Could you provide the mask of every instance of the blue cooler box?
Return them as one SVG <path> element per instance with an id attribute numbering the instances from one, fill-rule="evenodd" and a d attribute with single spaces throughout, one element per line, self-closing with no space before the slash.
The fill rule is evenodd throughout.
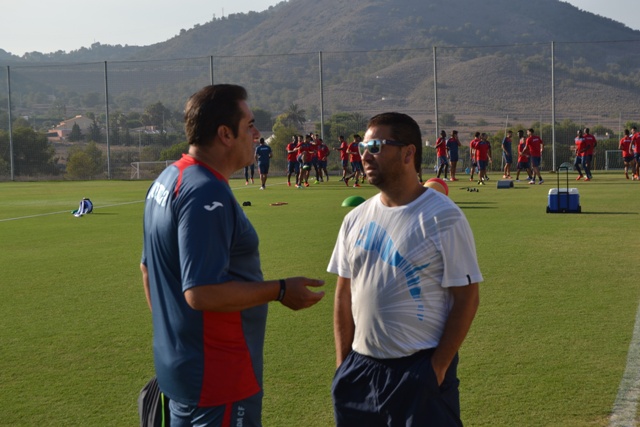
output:
<path id="1" fill-rule="evenodd" d="M 577 188 L 554 188 L 549 190 L 548 197 L 548 202 L 547 213 L 577 213 L 581 212 L 581 208 L 579 198 L 579 193 Z"/>

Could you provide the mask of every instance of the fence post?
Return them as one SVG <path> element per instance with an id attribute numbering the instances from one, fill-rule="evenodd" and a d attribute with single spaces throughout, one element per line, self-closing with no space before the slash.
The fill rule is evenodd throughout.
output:
<path id="1" fill-rule="evenodd" d="M 320 130 L 321 138 L 324 142 L 325 137 L 324 136 L 324 102 L 323 79 L 323 62 L 322 51 L 319 51 L 319 72 L 320 94 Z"/>
<path id="2" fill-rule="evenodd" d="M 437 79 L 437 47 L 434 45 L 433 50 L 434 84 L 434 92 L 435 114 L 435 138 L 438 138 L 439 132 L 439 125 L 438 102 Z"/>
<path id="3" fill-rule="evenodd" d="M 106 129 L 107 158 L 107 179 L 111 179 L 110 153 L 110 127 L 109 104 L 108 76 L 107 67 L 107 60 L 104 63 L 104 71 L 105 93 Z"/>
<path id="4" fill-rule="evenodd" d="M 9 133 L 10 165 L 10 171 L 11 181 L 15 181 L 14 160 L 13 140 L 12 127 L 12 113 L 11 90 L 10 67 L 11 66 L 7 66 L 7 76 L 8 98 L 8 129 Z"/>
<path id="5" fill-rule="evenodd" d="M 556 138 L 555 125 L 556 121 L 555 104 L 555 65 L 554 44 L 554 40 L 551 43 L 551 102 L 552 124 L 551 128 L 552 136 L 552 165 L 553 171 L 556 171 Z"/>
<path id="6" fill-rule="evenodd" d="M 211 85 L 214 85 L 214 67 L 213 56 L 212 54 L 209 58 L 210 62 L 209 67 L 210 65 L 210 77 Z"/>

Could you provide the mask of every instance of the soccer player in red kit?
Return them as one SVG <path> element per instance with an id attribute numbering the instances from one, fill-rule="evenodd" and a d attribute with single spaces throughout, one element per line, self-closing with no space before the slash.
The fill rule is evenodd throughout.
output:
<path id="1" fill-rule="evenodd" d="M 319 181 L 323 183 L 323 176 L 326 177 L 326 181 L 329 181 L 329 177 L 327 169 L 327 159 L 330 153 L 329 147 L 325 144 L 321 138 L 317 138 L 316 150 L 318 161 L 318 165 Z"/>
<path id="2" fill-rule="evenodd" d="M 529 184 L 535 184 L 535 179 L 537 175 L 539 179 L 539 184 L 542 184 L 544 181 L 541 176 L 539 168 L 541 163 L 541 157 L 544 145 L 544 143 L 540 137 L 536 135 L 533 128 L 527 130 L 527 135 L 526 144 L 529 150 L 531 162 L 531 165 L 533 172 L 532 178 Z"/>
<path id="3" fill-rule="evenodd" d="M 622 156 L 624 163 L 624 171 L 626 179 L 629 179 L 628 170 L 629 170 L 629 166 L 633 163 L 634 159 L 633 154 L 631 150 L 632 139 L 630 135 L 630 131 L 627 129 L 624 130 L 624 135 L 621 139 L 619 143 L 619 149 L 622 150 Z"/>
<path id="4" fill-rule="evenodd" d="M 351 178 L 355 176 L 355 182 L 354 187 L 360 187 L 358 182 L 360 177 L 363 172 L 362 162 L 361 157 L 359 150 L 359 144 L 361 140 L 361 136 L 355 133 L 353 142 L 349 146 L 347 151 L 350 157 L 350 160 L 353 171 L 353 173 L 345 178 L 345 183 L 348 187 L 348 182 Z"/>
<path id="5" fill-rule="evenodd" d="M 291 187 L 290 179 L 292 174 L 295 173 L 296 177 L 296 187 L 299 183 L 300 165 L 297 160 L 297 156 L 298 138 L 294 135 L 291 142 L 286 146 L 287 154 L 287 185 Z"/>
<path id="6" fill-rule="evenodd" d="M 635 172 L 633 177 L 634 181 L 640 179 L 640 133 L 634 125 L 631 129 L 632 144 L 633 148 L 635 163 Z"/>
<path id="7" fill-rule="evenodd" d="M 438 165 L 437 178 L 440 178 L 442 172 L 444 171 L 444 179 L 446 182 L 448 173 L 449 163 L 447 153 L 447 144 L 446 131 L 442 130 L 438 139 L 437 137 L 435 148 L 436 148 Z"/>
<path id="8" fill-rule="evenodd" d="M 480 132 L 476 132 L 474 136 L 474 139 L 469 143 L 470 149 L 470 159 L 471 163 L 470 172 L 470 181 L 474 180 L 474 176 L 475 170 L 477 166 L 477 162 L 476 157 L 475 150 L 473 147 L 474 143 L 478 143 L 480 140 Z"/>
<path id="9" fill-rule="evenodd" d="M 347 141 L 345 140 L 344 136 L 340 135 L 339 138 L 340 145 L 339 148 L 332 148 L 335 150 L 340 152 L 340 156 L 342 168 L 342 176 L 341 181 L 345 181 L 345 179 L 348 173 L 349 160 L 349 156 L 348 152 L 349 145 Z"/>
<path id="10" fill-rule="evenodd" d="M 473 142 L 471 147 L 475 152 L 475 158 L 478 165 L 479 172 L 478 177 L 479 178 L 478 185 L 484 185 L 487 167 L 492 158 L 491 153 L 491 147 L 487 137 L 487 133 L 482 133 L 480 141 Z"/>
<path id="11" fill-rule="evenodd" d="M 583 146 L 584 150 L 583 157 L 583 167 L 585 171 L 586 176 L 585 181 L 590 181 L 592 178 L 591 169 L 592 161 L 597 141 L 595 137 L 589 133 L 590 129 L 585 127 L 583 137 Z"/>

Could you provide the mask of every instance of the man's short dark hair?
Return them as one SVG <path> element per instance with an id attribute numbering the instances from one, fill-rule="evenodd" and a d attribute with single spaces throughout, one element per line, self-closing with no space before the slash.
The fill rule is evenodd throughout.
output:
<path id="1" fill-rule="evenodd" d="M 536 133 L 535 132 L 533 128 L 530 128 L 526 130 L 532 134 Z"/>
<path id="2" fill-rule="evenodd" d="M 212 142 L 220 126 L 228 126 L 237 138 L 239 123 L 244 115 L 239 103 L 246 100 L 248 96 L 246 89 L 237 85 L 221 84 L 207 86 L 192 95 L 187 102 L 185 108 L 185 130 L 188 143 L 198 146 L 208 145 Z"/>
<path id="3" fill-rule="evenodd" d="M 422 137 L 420 128 L 416 121 L 406 114 L 395 112 L 387 112 L 375 116 L 370 119 L 367 126 L 369 128 L 376 126 L 388 126 L 390 130 L 391 136 L 396 141 L 415 146 L 416 150 L 414 161 L 416 172 L 421 171 L 422 157 Z"/>

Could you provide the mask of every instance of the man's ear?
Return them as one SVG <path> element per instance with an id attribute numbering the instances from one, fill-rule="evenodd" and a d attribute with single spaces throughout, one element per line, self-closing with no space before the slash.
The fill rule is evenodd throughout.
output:
<path id="1" fill-rule="evenodd" d="M 230 145 L 233 138 L 233 134 L 232 129 L 225 125 L 220 125 L 218 128 L 217 132 L 217 136 L 220 141 L 225 145 Z"/>
<path id="2" fill-rule="evenodd" d="M 408 144 L 406 153 L 404 158 L 404 162 L 413 165 L 414 163 L 414 158 L 416 151 L 416 147 L 413 145 L 409 145 Z"/>

